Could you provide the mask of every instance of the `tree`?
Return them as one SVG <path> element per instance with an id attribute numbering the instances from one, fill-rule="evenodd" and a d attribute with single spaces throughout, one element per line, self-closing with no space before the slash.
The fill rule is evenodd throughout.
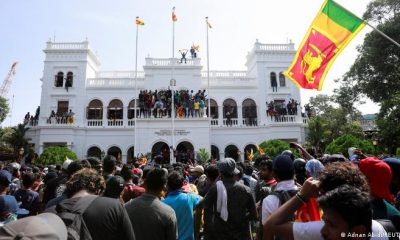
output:
<path id="1" fill-rule="evenodd" d="M 279 155 L 285 150 L 291 149 L 290 148 L 289 143 L 281 140 L 269 140 L 261 143 L 259 146 L 269 157 L 274 158 Z M 255 156 L 259 155 L 259 152 L 256 153 Z"/>
<path id="2" fill-rule="evenodd" d="M 205 148 L 200 148 L 198 153 L 197 154 L 196 159 L 198 164 L 203 165 L 205 165 L 209 159 L 209 155 L 210 156 L 208 152 L 207 152 Z"/>
<path id="3" fill-rule="evenodd" d="M 371 142 L 354 136 L 349 134 L 346 134 L 336 139 L 326 147 L 326 152 L 330 154 L 335 154 L 340 153 L 347 157 L 349 157 L 348 152 L 348 148 L 353 147 L 360 149 L 363 153 L 368 154 L 373 153 L 374 151 L 374 147 Z"/>
<path id="4" fill-rule="evenodd" d="M 54 146 L 56 147 L 50 147 L 46 148 L 37 160 L 36 162 L 40 164 L 46 165 L 57 164 L 62 164 L 66 159 L 66 158 L 74 160 L 77 160 L 78 158 L 76 154 L 68 148 L 66 147 Z"/>
<path id="5" fill-rule="evenodd" d="M 13 149 L 16 154 L 21 147 L 25 149 L 25 152 L 28 152 L 29 148 L 29 144 L 30 138 L 26 138 L 25 136 L 26 132 L 30 129 L 24 124 L 19 124 L 15 127 L 11 127 L 12 131 L 10 135 L 6 136 L 5 137 L 5 142 L 9 144 Z"/>
<path id="6" fill-rule="evenodd" d="M 2 123 L 5 119 L 9 113 L 9 107 L 8 102 L 5 98 L 1 97 L 0 98 L 0 123 Z"/>
<path id="7" fill-rule="evenodd" d="M 311 146 L 315 147 L 317 152 L 321 152 L 322 149 L 325 149 L 327 139 L 330 134 L 330 132 L 327 128 L 327 123 L 324 119 L 319 116 L 317 116 L 309 120 L 308 126 L 308 130 L 307 139 L 306 139 L 311 145 Z"/>
<path id="8" fill-rule="evenodd" d="M 366 35 L 363 45 L 358 49 L 359 54 L 356 60 L 346 74 L 345 80 L 350 80 L 356 82 L 361 93 L 365 95 L 375 102 L 380 104 L 381 108 L 376 121 L 378 127 L 380 138 L 380 146 L 390 149 L 390 153 L 394 154 L 400 143 L 400 136 L 399 138 L 400 128 L 399 122 L 400 116 L 399 104 L 400 88 L 400 48 L 382 36 L 377 31 L 373 31 Z M 378 24 L 377 28 L 396 41 L 400 43 L 400 2 L 397 0 L 375 0 L 369 4 L 363 18 Z"/>

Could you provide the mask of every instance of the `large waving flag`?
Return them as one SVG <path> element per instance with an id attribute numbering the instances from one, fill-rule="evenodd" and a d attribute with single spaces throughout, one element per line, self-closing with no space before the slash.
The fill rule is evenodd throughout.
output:
<path id="1" fill-rule="evenodd" d="M 290 67 L 284 74 L 294 82 L 299 87 L 309 89 L 316 89 L 321 90 L 325 76 L 338 55 L 365 25 L 365 22 L 332 0 L 326 0 L 322 6 L 321 9 L 312 23 L 296 54 L 294 59 Z"/>
<path id="2" fill-rule="evenodd" d="M 175 22 L 177 21 L 177 17 L 175 13 L 175 7 L 173 7 L 172 10 L 172 21 Z"/>

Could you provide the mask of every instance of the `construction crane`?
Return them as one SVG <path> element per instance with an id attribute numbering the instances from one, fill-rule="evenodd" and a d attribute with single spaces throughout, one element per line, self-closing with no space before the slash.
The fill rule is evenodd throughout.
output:
<path id="1" fill-rule="evenodd" d="M 19 62 L 16 62 L 12 64 L 11 68 L 3 82 L 0 88 L 0 96 L 4 98 L 6 98 L 9 91 L 10 87 L 12 83 L 13 78 L 16 72 L 16 67 L 18 63 Z"/>

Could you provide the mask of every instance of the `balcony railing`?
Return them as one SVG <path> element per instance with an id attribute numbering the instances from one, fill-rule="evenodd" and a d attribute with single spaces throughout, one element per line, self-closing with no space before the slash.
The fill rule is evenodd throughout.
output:
<path id="1" fill-rule="evenodd" d="M 128 126 L 135 126 L 135 120 L 133 119 L 129 119 L 128 122 Z"/>
<path id="2" fill-rule="evenodd" d="M 252 118 L 250 119 L 243 119 L 242 122 L 243 126 L 257 126 L 258 124 L 257 118 Z"/>
<path id="3" fill-rule="evenodd" d="M 212 119 L 211 121 L 211 125 L 214 126 L 218 126 L 218 119 Z"/>
<path id="4" fill-rule="evenodd" d="M 121 119 L 114 119 L 112 120 L 108 120 L 107 123 L 108 121 L 108 126 L 117 127 L 123 127 L 124 123 L 123 125 L 123 120 Z"/>
<path id="5" fill-rule="evenodd" d="M 87 126 L 92 127 L 102 127 L 103 125 L 103 121 L 101 120 L 95 119 L 97 120 L 87 120 Z"/>
<path id="6" fill-rule="evenodd" d="M 232 119 L 228 120 L 229 119 L 223 119 L 223 125 L 228 126 L 238 126 L 238 119 L 234 118 L 236 119 Z"/>

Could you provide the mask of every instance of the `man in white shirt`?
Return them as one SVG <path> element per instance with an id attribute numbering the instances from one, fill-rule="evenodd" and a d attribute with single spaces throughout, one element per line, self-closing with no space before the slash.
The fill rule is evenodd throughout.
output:
<path id="1" fill-rule="evenodd" d="M 262 223 L 264 224 L 269 216 L 274 212 L 286 201 L 296 194 L 298 189 L 295 183 L 294 178 L 294 168 L 292 159 L 286 155 L 279 155 L 273 160 L 272 167 L 274 176 L 278 183 L 277 184 L 273 192 L 264 199 L 262 205 Z"/>

